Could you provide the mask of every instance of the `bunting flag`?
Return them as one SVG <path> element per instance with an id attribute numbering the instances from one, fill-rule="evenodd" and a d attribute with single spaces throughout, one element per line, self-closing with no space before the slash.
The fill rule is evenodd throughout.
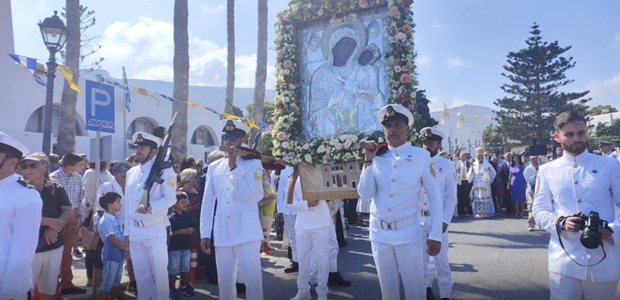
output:
<path id="1" fill-rule="evenodd" d="M 251 127 L 249 128 L 255 129 L 259 129 L 260 131 L 260 127 L 256 124 L 254 120 L 250 119 L 247 119 L 248 125 Z"/>
<path id="2" fill-rule="evenodd" d="M 70 88 L 83 96 L 85 96 L 85 95 L 74 82 L 74 75 L 73 71 L 69 67 L 62 65 L 58 65 L 57 68 L 61 74 L 69 84 Z"/>
<path id="3" fill-rule="evenodd" d="M 266 132 L 270 132 L 273 130 L 270 127 L 270 125 L 268 123 L 260 121 L 258 125 Z"/>
<path id="4" fill-rule="evenodd" d="M 159 106 L 159 99 L 155 97 L 155 96 L 150 93 L 145 89 L 133 86 L 131 86 L 136 92 L 140 94 L 153 99 L 157 101 L 157 105 Z"/>
<path id="5" fill-rule="evenodd" d="M 47 85 L 43 79 L 37 74 L 35 73 L 37 65 L 37 60 L 32 58 L 17 55 L 13 54 L 8 54 L 15 62 L 16 64 L 20 65 L 29 71 L 33 77 L 36 82 L 41 85 L 47 87 Z"/>
<path id="6" fill-rule="evenodd" d="M 225 113 L 222 113 L 223 116 L 227 119 L 231 119 L 235 120 L 240 119 L 240 118 L 234 115 L 229 114 Z"/>
<path id="7" fill-rule="evenodd" d="M 184 102 L 191 106 L 197 108 L 202 108 L 201 106 L 196 103 L 189 101 Z"/>
<path id="8" fill-rule="evenodd" d="M 130 111 L 131 113 L 130 106 L 131 101 L 129 87 L 126 74 L 125 72 L 125 68 L 123 65 L 122 69 L 123 73 L 123 87 L 124 93 L 125 107 L 129 113 Z"/>

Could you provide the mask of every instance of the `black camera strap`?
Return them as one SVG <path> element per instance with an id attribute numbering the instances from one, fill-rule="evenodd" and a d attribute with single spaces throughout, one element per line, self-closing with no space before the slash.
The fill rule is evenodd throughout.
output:
<path id="1" fill-rule="evenodd" d="M 590 267 L 595 266 L 601 263 L 606 257 L 606 252 L 604 248 L 603 242 L 599 239 L 600 244 L 603 252 L 603 257 L 597 263 L 590 265 L 586 264 L 586 265 L 581 264 L 574 259 L 572 257 L 565 248 L 561 236 L 561 229 L 562 223 L 565 218 L 564 217 L 560 217 L 556 219 L 556 221 L 555 225 L 558 238 L 559 242 L 562 248 L 568 257 L 579 266 Z"/>

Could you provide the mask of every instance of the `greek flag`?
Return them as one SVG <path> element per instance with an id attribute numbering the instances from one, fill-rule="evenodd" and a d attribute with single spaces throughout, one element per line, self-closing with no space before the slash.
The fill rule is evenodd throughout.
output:
<path id="1" fill-rule="evenodd" d="M 47 87 L 47 84 L 45 82 L 39 75 L 35 73 L 37 66 L 37 61 L 36 59 L 18 55 L 12 54 L 8 54 L 15 62 L 16 64 L 20 65 L 28 70 L 31 74 L 36 82 L 41 85 Z"/>

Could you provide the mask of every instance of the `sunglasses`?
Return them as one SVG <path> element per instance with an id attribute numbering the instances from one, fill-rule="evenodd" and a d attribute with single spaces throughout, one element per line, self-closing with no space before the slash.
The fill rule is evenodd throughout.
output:
<path id="1" fill-rule="evenodd" d="M 38 168 L 40 163 L 38 162 L 34 162 L 29 164 L 25 163 L 20 164 L 20 168 L 23 170 L 27 170 L 29 168 L 35 169 Z"/>
<path id="2" fill-rule="evenodd" d="M 222 139 L 224 142 L 228 140 L 232 141 L 230 142 L 235 142 L 235 141 L 240 138 L 237 137 L 232 135 L 224 134 L 226 135 L 222 135 Z"/>

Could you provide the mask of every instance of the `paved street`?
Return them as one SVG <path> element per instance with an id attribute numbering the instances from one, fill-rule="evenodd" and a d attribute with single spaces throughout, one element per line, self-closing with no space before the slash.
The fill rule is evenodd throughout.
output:
<path id="1" fill-rule="evenodd" d="M 547 264 L 547 254 L 548 234 L 542 231 L 527 232 L 525 218 L 499 217 L 488 219 L 476 219 L 468 216 L 454 219 L 451 229 L 450 257 L 455 285 L 452 299 L 549 299 Z M 340 270 L 347 279 L 353 281 L 353 286 L 344 288 L 338 287 L 330 288 L 329 299 L 380 299 L 380 289 L 368 239 L 368 229 L 352 226 L 349 232 L 348 246 L 340 249 L 339 260 Z M 263 259 L 265 299 L 288 299 L 296 294 L 296 274 L 286 274 L 282 271 L 289 263 L 285 251 L 273 251 L 271 256 Z M 211 299 L 219 294 L 216 286 L 201 282 L 196 286 L 198 295 L 193 299 Z M 85 274 L 82 258 L 76 266 L 77 284 L 85 284 Z M 281 244 L 275 241 L 273 245 L 279 249 Z M 435 283 L 434 291 L 438 297 L 438 288 Z M 401 286 L 401 298 L 404 298 Z"/>

